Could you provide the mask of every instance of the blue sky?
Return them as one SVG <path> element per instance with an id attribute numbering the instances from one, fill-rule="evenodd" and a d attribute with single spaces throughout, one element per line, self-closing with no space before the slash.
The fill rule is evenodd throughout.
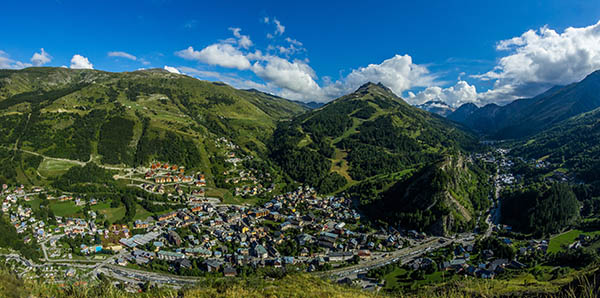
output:
<path id="1" fill-rule="evenodd" d="M 141 68 L 166 68 L 203 79 L 224 81 L 238 88 L 255 88 L 293 99 L 308 101 L 327 101 L 351 91 L 366 81 L 380 81 L 413 104 L 431 100 L 443 100 L 456 107 L 465 102 L 474 102 L 481 105 L 492 102 L 505 103 L 516 98 L 534 95 L 554 85 L 573 83 L 600 67 L 600 2 L 596 1 L 315 1 L 274 2 L 260 1 L 155 1 L 144 2 L 122 1 L 13 1 L 3 4 L 0 13 L 0 68 L 20 68 L 32 65 L 82 67 L 111 71 L 131 71 Z"/>

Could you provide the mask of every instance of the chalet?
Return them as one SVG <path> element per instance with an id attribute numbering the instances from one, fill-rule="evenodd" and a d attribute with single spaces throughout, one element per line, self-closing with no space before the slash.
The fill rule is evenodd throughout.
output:
<path id="1" fill-rule="evenodd" d="M 235 268 L 231 267 L 227 267 L 223 269 L 223 273 L 225 277 L 235 277 L 237 274 L 237 272 Z"/>
<path id="2" fill-rule="evenodd" d="M 65 201 L 72 200 L 73 198 L 72 196 L 64 195 L 63 195 L 59 197 L 59 201 Z"/>
<path id="3" fill-rule="evenodd" d="M 202 248 L 186 248 L 185 250 L 185 254 L 192 256 L 195 256 L 208 257 L 212 256 L 212 251 L 208 249 Z"/>
<path id="4" fill-rule="evenodd" d="M 149 223 L 145 221 L 137 220 L 134 223 L 134 228 L 139 229 L 144 229 L 149 227 Z"/>
<path id="5" fill-rule="evenodd" d="M 211 259 L 209 259 L 204 261 L 204 264 L 206 271 L 211 272 L 215 272 L 219 270 L 221 266 L 221 262 L 217 260 Z"/>
<path id="6" fill-rule="evenodd" d="M 254 210 L 253 214 L 255 218 L 258 218 L 266 216 L 269 214 L 269 210 L 267 209 L 260 209 L 255 211 Z"/>
<path id="7" fill-rule="evenodd" d="M 266 248 L 263 246 L 259 244 L 255 245 L 252 251 L 252 252 L 254 256 L 259 258 L 264 259 L 268 257 L 268 253 Z"/>
<path id="8" fill-rule="evenodd" d="M 171 212 L 166 214 L 160 215 L 158 216 L 157 220 L 159 221 L 163 221 L 171 219 L 177 216 L 177 212 Z"/>
<path id="9" fill-rule="evenodd" d="M 192 266 L 192 264 L 190 260 L 186 259 L 179 259 L 175 262 L 176 268 L 177 266 L 178 270 L 185 269 L 190 269 Z"/>

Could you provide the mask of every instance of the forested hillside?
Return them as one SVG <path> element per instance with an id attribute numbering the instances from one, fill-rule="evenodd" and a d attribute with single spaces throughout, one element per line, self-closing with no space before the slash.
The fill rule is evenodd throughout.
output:
<path id="1" fill-rule="evenodd" d="M 542 158 L 547 161 L 558 164 L 573 171 L 579 179 L 589 183 L 599 184 L 600 178 L 600 139 L 600 108 L 590 112 L 579 115 L 569 119 L 541 133 L 534 135 L 529 139 L 517 144 L 513 150 L 514 155 L 538 159 Z"/>
<path id="2" fill-rule="evenodd" d="M 29 68 L 21 70 L 0 70 L 0 145 L 4 150 L 17 148 L 35 152 L 48 156 L 86 162 L 92 160 L 105 164 L 140 165 L 155 159 L 209 172 L 211 153 L 216 137 L 228 137 L 251 155 L 263 156 L 266 151 L 265 141 L 269 139 L 277 121 L 304 112 L 306 108 L 296 103 L 260 92 L 239 90 L 223 84 L 207 82 L 161 70 L 148 70 L 125 73 L 111 73 L 93 70 L 78 70 L 58 68 Z M 5 160 L 13 163 L 17 161 L 13 153 L 7 153 Z M 16 177 L 5 171 L 4 179 L 11 179 Z"/>
<path id="3" fill-rule="evenodd" d="M 445 171 L 458 171 L 452 188 L 447 180 L 441 188 L 465 191 L 459 196 L 450 197 L 462 200 L 455 209 L 466 208 L 464 214 L 469 214 L 486 206 L 473 206 L 476 188 L 466 187 L 465 182 L 474 183 L 470 174 L 471 164 L 460 157 L 462 152 L 476 150 L 479 146 L 477 138 L 451 122 L 441 117 L 421 110 L 409 105 L 383 85 L 368 83 L 359 88 L 356 92 L 337 99 L 321 108 L 301 115 L 290 121 L 281 122 L 275 132 L 270 147 L 270 157 L 295 180 L 316 186 L 322 194 L 347 189 L 351 196 L 357 195 L 365 188 L 372 189 L 375 201 L 362 204 L 365 209 L 380 209 L 382 204 L 388 204 L 386 215 L 379 212 L 377 219 L 428 229 L 443 215 L 448 215 L 447 210 L 421 210 L 431 222 L 410 219 L 398 213 L 411 212 L 417 209 L 405 210 L 396 208 L 406 202 L 399 198 L 391 199 L 392 195 L 382 195 L 385 199 L 381 202 L 375 202 L 378 193 L 387 189 L 395 183 L 410 178 L 420 180 L 427 168 L 451 157 L 461 160 L 461 167 L 455 168 L 456 163 L 449 163 Z M 453 216 L 457 223 L 449 229 L 467 228 L 465 223 L 471 220 L 471 216 Z M 442 209 L 443 204 L 435 204 L 437 191 L 422 194 L 423 202 L 428 201 Z M 445 226 L 435 232 L 446 233 Z M 460 178 L 462 174 L 470 176 L 465 180 Z M 424 190 L 428 185 L 420 185 Z M 432 211 L 437 216 L 429 216 Z"/>

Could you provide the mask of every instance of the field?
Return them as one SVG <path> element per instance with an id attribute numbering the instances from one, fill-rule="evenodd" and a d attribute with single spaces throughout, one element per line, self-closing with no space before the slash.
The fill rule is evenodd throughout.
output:
<path id="1" fill-rule="evenodd" d="M 226 204 L 247 205 L 256 205 L 259 200 L 257 197 L 241 198 L 243 197 L 235 197 L 231 195 L 227 196 L 226 196 L 222 199 L 222 203 Z"/>
<path id="2" fill-rule="evenodd" d="M 403 287 L 410 288 L 414 290 L 416 287 L 435 284 L 449 281 L 457 278 L 457 276 L 447 272 L 441 271 L 437 271 L 431 274 L 426 274 L 423 280 L 414 280 L 409 276 L 409 272 L 405 269 L 401 268 L 397 268 L 397 269 L 390 273 L 384 276 L 385 284 L 385 288 Z"/>
<path id="3" fill-rule="evenodd" d="M 45 159 L 39 164 L 38 170 L 41 175 L 45 177 L 53 177 L 61 175 L 65 173 L 69 169 L 75 165 L 75 163 L 70 162 L 51 159 Z"/>
<path id="4" fill-rule="evenodd" d="M 600 235 L 600 231 L 586 232 L 579 230 L 570 230 L 570 231 L 560 234 L 551 238 L 549 243 L 548 252 L 551 253 L 557 252 L 562 250 L 563 245 L 567 246 L 574 242 L 578 238 L 581 233 L 585 235 L 590 236 Z"/>
<path id="5" fill-rule="evenodd" d="M 141 205 L 137 204 L 136 205 L 136 213 L 133 219 L 136 220 L 144 220 L 150 216 L 151 216 L 154 214 L 149 211 L 143 208 Z"/>
<path id="6" fill-rule="evenodd" d="M 99 214 L 103 214 L 110 223 L 113 223 L 120 219 L 124 217 L 125 213 L 125 208 L 122 204 L 118 206 L 120 207 L 114 208 L 110 208 L 110 202 L 101 202 L 91 207 L 91 209 L 95 211 Z"/>
<path id="7" fill-rule="evenodd" d="M 72 217 L 78 214 L 83 207 L 82 206 L 78 206 L 72 201 L 68 201 L 60 202 L 54 201 L 49 204 L 50 207 L 56 216 L 67 217 Z"/>

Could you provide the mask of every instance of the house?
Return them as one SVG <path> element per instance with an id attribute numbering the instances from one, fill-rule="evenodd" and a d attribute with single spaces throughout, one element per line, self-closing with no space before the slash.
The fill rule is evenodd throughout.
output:
<path id="1" fill-rule="evenodd" d="M 178 269 L 178 270 L 185 269 L 190 269 L 192 266 L 192 264 L 190 260 L 188 259 L 178 259 L 175 263 L 175 264 Z"/>
<path id="2" fill-rule="evenodd" d="M 488 279 L 493 279 L 494 275 L 494 273 L 490 271 L 486 270 L 478 270 L 477 272 L 476 270 L 476 275 L 481 278 Z"/>
<path id="3" fill-rule="evenodd" d="M 211 259 L 209 259 L 204 261 L 204 264 L 206 271 L 210 272 L 214 272 L 218 271 L 221 266 L 221 262 L 217 260 Z"/>
<path id="4" fill-rule="evenodd" d="M 237 272 L 235 268 L 231 267 L 227 267 L 223 269 L 223 273 L 225 277 L 235 277 L 237 274 Z"/>
<path id="5" fill-rule="evenodd" d="M 75 269 L 71 268 L 68 268 L 65 273 L 65 276 L 68 277 L 72 277 L 74 276 L 76 272 Z"/>
<path id="6" fill-rule="evenodd" d="M 139 220 L 136 220 L 134 223 L 134 228 L 139 229 L 143 229 L 148 227 L 149 226 L 148 222 L 143 221 Z"/>
<path id="7" fill-rule="evenodd" d="M 157 217 L 158 221 L 162 221 L 166 220 L 171 219 L 177 216 L 177 212 L 171 212 L 166 214 L 160 215 Z"/>
<path id="8" fill-rule="evenodd" d="M 263 246 L 259 244 L 255 245 L 252 251 L 252 252 L 254 256 L 259 258 L 264 259 L 268 257 L 268 253 L 266 248 Z"/>
<path id="9" fill-rule="evenodd" d="M 308 234 L 301 234 L 297 236 L 298 245 L 299 244 L 300 246 L 304 246 L 310 243 L 314 242 L 314 237 Z"/>
<path id="10" fill-rule="evenodd" d="M 340 261 L 345 261 L 350 259 L 353 257 L 353 253 L 351 252 L 333 252 L 328 255 L 329 261 L 333 262 Z"/>
<path id="11" fill-rule="evenodd" d="M 269 214 L 269 210 L 267 209 L 260 209 L 255 211 L 254 210 L 253 215 L 257 218 L 258 218 L 266 216 Z"/>
<path id="12" fill-rule="evenodd" d="M 157 253 L 158 258 L 162 260 L 175 260 L 180 259 L 185 257 L 185 255 L 181 253 L 176 252 L 164 251 L 163 252 L 162 250 Z"/>
<path id="13" fill-rule="evenodd" d="M 330 248 L 334 248 L 335 246 L 335 242 L 337 239 L 338 235 L 336 234 L 326 232 L 322 232 L 319 236 L 319 245 L 325 247 Z"/>
<path id="14" fill-rule="evenodd" d="M 371 252 L 368 250 L 359 250 L 357 254 L 361 259 L 364 258 L 370 258 L 371 256 Z"/>
<path id="15" fill-rule="evenodd" d="M 119 257 L 118 259 L 117 257 L 116 263 L 117 265 L 122 266 L 126 266 L 128 262 L 127 261 L 126 259 Z"/>

